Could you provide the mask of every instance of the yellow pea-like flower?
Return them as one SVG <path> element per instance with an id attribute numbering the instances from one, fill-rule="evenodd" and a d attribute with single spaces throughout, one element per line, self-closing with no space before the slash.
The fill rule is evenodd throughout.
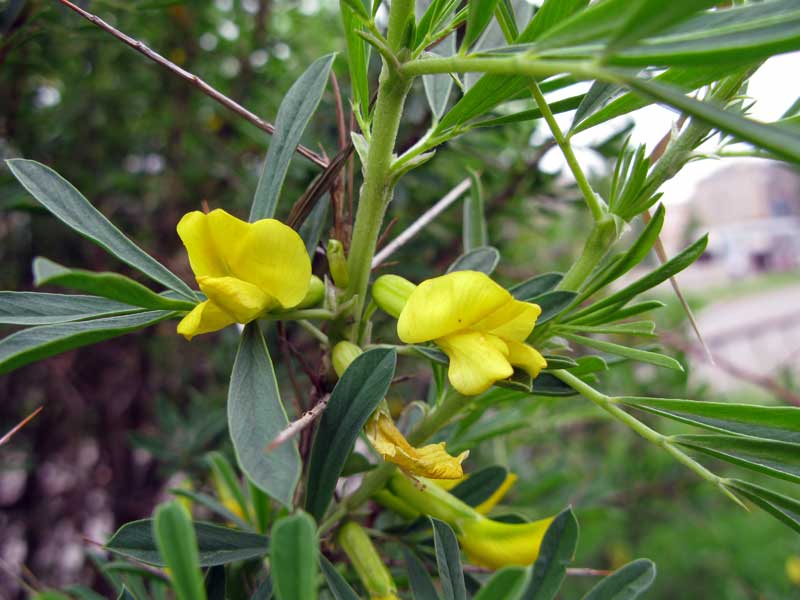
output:
<path id="1" fill-rule="evenodd" d="M 450 455 L 446 450 L 444 442 L 431 444 L 417 448 L 410 445 L 402 433 L 398 430 L 390 416 L 379 410 L 371 418 L 365 426 L 366 435 L 372 445 L 385 461 L 397 464 L 406 474 L 433 479 L 461 479 L 463 475 L 462 462 L 469 456 L 469 451 L 465 451 L 457 456 Z"/>
<path id="2" fill-rule="evenodd" d="M 187 250 L 191 266 L 199 286 L 208 299 L 200 303 L 179 322 L 177 331 L 189 339 L 196 335 L 216 331 L 234 323 L 248 323 L 270 310 L 292 308 L 301 303 L 309 289 L 311 277 L 311 263 L 302 239 L 293 229 L 273 219 L 264 219 L 251 223 L 240 220 L 220 208 L 207 214 L 197 211 L 186 214 L 178 224 L 177 231 Z"/>
<path id="3" fill-rule="evenodd" d="M 411 344 L 433 341 L 450 359 L 448 378 L 455 389 L 465 395 L 481 394 L 494 383 L 512 376 L 515 365 L 523 369 L 535 378 L 546 365 L 546 361 L 539 352 L 524 342 L 533 330 L 541 309 L 538 305 L 517 300 L 507 291 L 482 272 L 458 271 L 424 281 L 411 292 L 399 316 L 397 327 L 398 335 L 403 342 Z"/>
<path id="4" fill-rule="evenodd" d="M 497 569 L 510 565 L 526 566 L 532 564 L 538 556 L 542 540 L 553 518 L 551 517 L 527 523 L 506 523 L 485 518 L 463 521 L 461 525 L 461 532 L 458 538 L 462 548 L 472 563 L 480 566 Z"/>

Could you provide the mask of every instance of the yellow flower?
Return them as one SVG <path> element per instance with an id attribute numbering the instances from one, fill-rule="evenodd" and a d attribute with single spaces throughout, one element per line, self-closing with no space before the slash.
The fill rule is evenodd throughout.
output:
<path id="1" fill-rule="evenodd" d="M 532 564 L 538 556 L 542 540 L 553 518 L 551 517 L 528 523 L 508 523 L 496 521 L 484 517 L 476 520 L 466 520 L 461 523 L 461 532 L 458 538 L 462 548 L 472 563 L 481 566 L 496 569 L 509 565 L 520 565 L 524 566 Z"/>
<path id="2" fill-rule="evenodd" d="M 292 308 L 303 300 L 308 290 L 311 277 L 311 264 L 303 241 L 294 230 L 274 219 L 265 219 L 250 223 L 241 220 L 218 208 L 207 214 L 197 211 L 186 214 L 178 224 L 177 231 L 187 250 L 191 266 L 200 288 L 209 300 L 198 304 L 178 325 L 178 332 L 189 339 L 196 335 L 218 330 L 235 322 L 248 323 L 267 311 L 278 308 Z"/>
<path id="3" fill-rule="evenodd" d="M 463 395 L 474 395 L 484 392 L 495 382 L 512 376 L 514 366 L 520 367 L 535 378 L 547 363 L 539 352 L 524 342 L 532 331 L 542 309 L 537 305 L 516 300 L 511 294 L 483 273 L 472 271 L 458 271 L 424 281 L 412 291 L 399 317 L 397 327 L 398 335 L 403 342 L 411 344 L 433 341 L 450 359 L 448 377 L 454 388 Z"/>
<path id="4" fill-rule="evenodd" d="M 488 514 L 495 505 L 500 502 L 517 480 L 517 475 L 513 473 L 508 473 L 502 484 L 494 491 L 490 497 L 475 507 L 478 512 L 484 515 Z"/>
<path id="5" fill-rule="evenodd" d="M 449 455 L 445 448 L 445 443 L 430 444 L 419 448 L 412 447 L 395 425 L 390 416 L 383 412 L 378 410 L 367 423 L 365 430 L 367 437 L 372 445 L 385 461 L 398 465 L 403 471 L 410 475 L 425 477 L 431 479 L 459 479 L 463 477 L 463 470 L 461 464 L 469 455 L 468 451 L 463 452 L 456 457 Z"/>

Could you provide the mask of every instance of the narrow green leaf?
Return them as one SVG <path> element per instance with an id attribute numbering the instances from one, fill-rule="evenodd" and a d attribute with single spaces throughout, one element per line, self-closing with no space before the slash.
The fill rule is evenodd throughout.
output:
<path id="1" fill-rule="evenodd" d="M 128 238 L 97 210 L 89 202 L 77 189 L 52 169 L 35 161 L 23 159 L 11 159 L 6 162 L 14 175 L 26 189 L 46 208 L 55 216 L 77 232 L 99 245 L 122 261 L 170 289 L 190 300 L 195 301 L 194 293 L 183 281 L 153 258 Z"/>
<path id="2" fill-rule="evenodd" d="M 314 521 L 308 514 L 302 512 L 279 520 L 273 525 L 271 535 L 271 551 L 270 555 L 271 571 L 276 596 L 278 600 L 315 600 L 317 596 L 317 567 L 319 556 L 319 542 Z"/>
<path id="3" fill-rule="evenodd" d="M 157 547 L 165 565 L 170 569 L 169 577 L 178 600 L 206 600 L 206 594 L 199 562 L 197 541 L 192 523 L 186 510 L 175 500 L 157 507 L 153 522 L 153 531 Z"/>
<path id="4" fill-rule="evenodd" d="M 531 394 L 538 396 L 543 396 L 562 397 L 575 395 L 576 393 L 573 389 L 565 384 L 559 379 L 548 373 L 542 373 L 534 379 Z"/>
<path id="5" fill-rule="evenodd" d="M 603 38 L 619 29 L 629 16 L 628 10 L 631 0 L 606 0 L 593 3 L 583 10 L 577 12 L 573 11 L 567 18 L 562 18 L 558 23 L 551 27 L 537 39 L 537 45 L 542 48 L 561 48 Z M 520 42 L 534 41 L 520 39 Z M 559 0 L 550 0 L 555 4 Z"/>
<path id="6" fill-rule="evenodd" d="M 539 305 L 542 311 L 537 320 L 537 325 L 541 326 L 561 314 L 566 308 L 572 304 L 577 295 L 574 291 L 556 290 L 529 299 L 528 302 Z"/>
<path id="7" fill-rule="evenodd" d="M 150 326 L 171 317 L 174 313 L 167 311 L 147 311 L 134 314 L 99 318 L 94 320 L 52 324 L 28 328 L 8 336 L 0 340 L 0 374 L 8 372 L 25 365 L 60 353 L 72 349 L 96 343 Z"/>
<path id="8" fill-rule="evenodd" d="M 110 316 L 123 313 L 140 311 L 137 307 L 95 296 L 54 294 L 49 293 L 2 291 L 0 295 L 0 323 L 16 325 L 43 325 L 68 322 Z"/>
<path id="9" fill-rule="evenodd" d="M 676 443 L 688 448 L 743 467 L 779 478 L 800 483 L 800 444 L 770 440 L 748 438 L 731 435 L 679 435 L 672 438 Z"/>
<path id="10" fill-rule="evenodd" d="M 277 382 L 267 346 L 258 324 L 254 322 L 245 326 L 232 371 L 228 395 L 228 420 L 230 433 L 239 466 L 255 485 L 286 506 L 291 506 L 294 490 L 301 474 L 301 463 L 296 441 L 290 440 L 269 452 L 265 448 L 289 422 L 279 394 Z"/>
<path id="11" fill-rule="evenodd" d="M 724 110 L 707 101 L 699 101 L 684 95 L 682 91 L 660 84 L 626 77 L 626 81 L 631 88 L 642 94 L 690 115 L 726 133 L 734 135 L 743 140 L 752 143 L 755 147 L 771 151 L 778 156 L 791 161 L 800 162 L 800 133 L 789 128 L 783 128 L 774 124 L 764 124 L 743 117 L 733 112 Z M 800 26 L 798 26 L 798 38 L 800 41 Z"/>
<path id="12" fill-rule="evenodd" d="M 253 593 L 250 598 L 250 600 L 272 600 L 274 592 L 270 573 L 267 573 L 266 576 Z"/>
<path id="13" fill-rule="evenodd" d="M 453 83 L 453 78 L 448 74 L 423 75 L 423 84 L 427 100 L 435 121 L 439 120 L 446 110 Z M 456 46 L 456 34 L 453 33 L 448 36 L 440 43 L 432 49 L 432 53 L 441 57 L 448 57 L 455 54 Z"/>
<path id="14" fill-rule="evenodd" d="M 679 371 L 684 370 L 680 362 L 668 356 L 654 352 L 633 348 L 610 342 L 587 337 L 569 333 L 562 333 L 564 338 L 575 343 L 601 351 L 631 359 L 636 361 L 643 362 Z"/>
<path id="15" fill-rule="evenodd" d="M 103 272 L 99 273 L 80 269 L 70 269 L 45 258 L 38 257 L 33 260 L 34 283 L 37 287 L 50 284 L 68 288 L 136 306 L 156 310 L 192 310 L 197 303 L 172 299 L 158 294 L 134 280 L 114 272 Z"/>
<path id="16" fill-rule="evenodd" d="M 536 108 L 497 117 L 476 121 L 470 125 L 470 129 L 486 127 L 498 126 L 538 119 L 542 117 L 541 111 Z M 549 108 L 553 114 L 558 114 L 574 110 L 580 106 L 586 94 L 579 94 L 567 98 L 549 103 Z"/>
<path id="17" fill-rule="evenodd" d="M 301 226 L 298 232 L 305 244 L 307 250 L 313 262 L 317 246 L 321 237 L 323 229 L 327 220 L 330 203 L 329 194 L 327 192 L 317 200 L 316 204 L 307 217 Z"/>
<path id="18" fill-rule="evenodd" d="M 369 91 L 368 67 L 371 48 L 358 33 L 363 27 L 355 13 L 342 1 L 340 8 L 347 50 L 348 71 L 349 69 L 354 104 L 363 116 L 368 115 L 370 102 Z"/>
<path id="19" fill-rule="evenodd" d="M 403 554 L 408 573 L 409 585 L 411 589 L 413 600 L 440 600 L 440 597 L 428 572 L 424 565 L 412 551 L 404 547 Z"/>
<path id="20" fill-rule="evenodd" d="M 467 596 L 458 543 L 452 529 L 445 522 L 429 516 L 433 528 L 435 551 L 444 600 L 466 600 Z"/>
<path id="21" fill-rule="evenodd" d="M 488 237 L 484 203 L 484 196 L 479 174 L 474 171 L 470 171 L 471 187 L 471 194 L 464 200 L 462 221 L 463 231 L 463 252 L 469 252 L 477 248 L 488 246 Z"/>
<path id="22" fill-rule="evenodd" d="M 466 270 L 479 271 L 489 275 L 493 272 L 500 260 L 500 254 L 498 250 L 491 246 L 484 246 L 466 252 L 460 256 L 448 267 L 447 272 L 462 271 Z"/>
<path id="23" fill-rule="evenodd" d="M 233 468 L 225 457 L 219 452 L 210 452 L 207 458 L 213 474 L 218 484 L 226 490 L 229 497 L 235 501 L 242 515 L 245 515 L 245 519 L 249 519 L 250 512 L 247 500 L 241 487 L 240 482 Z"/>
<path id="24" fill-rule="evenodd" d="M 546 369 L 550 371 L 555 370 L 567 370 L 576 368 L 580 365 L 576 361 L 569 357 L 547 354 L 543 355 L 547 362 L 547 366 Z"/>
<path id="25" fill-rule="evenodd" d="M 696 13 L 712 7 L 716 4 L 718 0 L 672 0 L 666 4 L 663 0 L 641 0 L 633 2 L 628 11 L 628 19 L 615 34 L 609 43 L 609 48 L 620 48 L 637 41 L 652 34 L 656 34 Z"/>
<path id="26" fill-rule="evenodd" d="M 249 219 L 251 222 L 265 218 L 271 218 L 274 214 L 289 164 L 302 135 L 313 113 L 321 100 L 335 55 L 331 54 L 317 59 L 300 77 L 292 86 L 281 103 L 275 122 L 275 130 L 272 136 L 262 172 L 254 197 Z"/>
<path id="27" fill-rule="evenodd" d="M 656 575 L 656 565 L 648 559 L 638 559 L 629 563 L 603 579 L 584 596 L 583 600 L 635 600 L 651 587 Z"/>
<path id="28" fill-rule="evenodd" d="M 466 29 L 462 43 L 462 51 L 469 49 L 478 39 L 490 22 L 494 13 L 498 0 L 468 0 L 468 12 Z"/>
<path id="29" fill-rule="evenodd" d="M 617 292 L 571 315 L 570 319 L 575 320 L 603 309 L 617 304 L 621 305 L 643 292 L 656 286 L 688 267 L 704 252 L 708 239 L 706 235 L 699 240 L 653 271 Z"/>
<path id="30" fill-rule="evenodd" d="M 173 495 L 186 498 L 200 505 L 224 519 L 243 529 L 250 529 L 251 525 L 234 513 L 213 497 L 203 493 L 176 488 L 172 488 L 169 492 Z"/>
<path id="31" fill-rule="evenodd" d="M 791 528 L 800 533 L 800 501 L 748 482 L 739 480 L 727 480 L 726 486 L 740 494 Z"/>
<path id="32" fill-rule="evenodd" d="M 335 386 L 326 409 L 321 417 L 309 459 L 308 480 L 306 495 L 306 508 L 316 519 L 321 519 L 331 501 L 336 484 L 357 437 L 367 420 L 386 394 L 395 372 L 396 352 L 392 349 L 377 348 L 367 351 L 355 359 Z"/>
<path id="33" fill-rule="evenodd" d="M 199 564 L 204 567 L 224 564 L 261 557 L 268 553 L 268 538 L 261 535 L 202 522 L 194 522 L 194 530 L 196 535 L 199 555 Z M 165 566 L 157 548 L 153 532 L 153 521 L 148 519 L 125 523 L 111 538 L 104 547 L 116 554 L 144 563 L 157 566 Z"/>
<path id="34" fill-rule="evenodd" d="M 465 480 L 461 482 L 450 490 L 450 493 L 471 506 L 476 506 L 487 500 L 502 485 L 506 478 L 508 471 L 504 468 L 496 465 L 483 468 L 472 474 Z"/>
<path id="35" fill-rule="evenodd" d="M 499 0 L 496 7 L 495 17 L 502 32 L 507 40 L 512 41 L 518 37 L 519 33 L 516 21 L 516 16 L 510 0 Z"/>
<path id="36" fill-rule="evenodd" d="M 647 337 L 655 337 L 655 321 L 637 321 L 635 322 L 623 323 L 614 325 L 598 326 L 586 326 L 580 325 L 576 326 L 564 325 L 559 325 L 558 328 L 573 331 L 587 333 L 615 335 L 631 335 Z"/>
<path id="37" fill-rule="evenodd" d="M 635 316 L 661 308 L 665 306 L 664 302 L 653 300 L 643 302 L 634 304 L 622 309 L 623 304 L 618 304 L 607 307 L 591 313 L 584 317 L 573 319 L 569 317 L 563 321 L 574 325 L 593 324 L 598 325 L 618 321 Z"/>
<path id="38" fill-rule="evenodd" d="M 505 600 L 517 600 L 523 597 L 523 593 L 528 582 L 529 576 L 527 570 L 522 567 L 514 566 L 508 566 L 499 570 L 491 576 L 474 598 L 476 600 L 495 600 L 501 598 Z"/>
<path id="39" fill-rule="evenodd" d="M 136 600 L 135 596 L 131 593 L 125 585 L 123 585 L 117 600 Z"/>
<path id="40" fill-rule="evenodd" d="M 733 403 L 704 402 L 691 400 L 636 397 L 619 397 L 618 400 L 626 405 L 679 421 L 720 432 L 800 444 L 800 408 L 780 406 L 776 407 Z"/>
<path id="41" fill-rule="evenodd" d="M 208 600 L 226 600 L 226 575 L 224 566 L 219 565 L 209 568 L 206 574 L 204 584 Z"/>
<path id="42" fill-rule="evenodd" d="M 552 272 L 539 275 L 516 285 L 510 288 L 509 291 L 517 300 L 528 301 L 532 298 L 539 296 L 555 288 L 563 278 L 563 273 Z"/>
<path id="43" fill-rule="evenodd" d="M 566 574 L 567 567 L 573 560 L 578 540 L 579 530 L 577 520 L 569 506 L 558 514 L 549 526 L 542 541 L 537 559 L 530 569 L 530 579 L 527 587 L 522 597 L 526 600 L 552 600 L 558 592 Z"/>
<path id="44" fill-rule="evenodd" d="M 327 583 L 329 589 L 335 600 L 359 600 L 358 596 L 349 584 L 323 554 L 319 555 L 320 566 Z"/>
<path id="45" fill-rule="evenodd" d="M 347 5 L 356 15 L 366 22 L 370 20 L 370 16 L 366 8 L 361 0 L 343 0 L 343 3 Z"/>

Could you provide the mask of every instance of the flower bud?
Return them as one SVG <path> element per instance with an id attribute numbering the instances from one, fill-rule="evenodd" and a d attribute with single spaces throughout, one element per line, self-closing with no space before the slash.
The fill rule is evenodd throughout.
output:
<path id="1" fill-rule="evenodd" d="M 480 566 L 497 569 L 510 565 L 519 565 L 526 566 L 532 564 L 538 556 L 542 540 L 553 518 L 551 517 L 527 523 L 505 523 L 483 517 L 477 520 L 465 521 L 461 523 L 461 532 L 458 538 L 461 546 L 472 563 Z"/>
<path id="2" fill-rule="evenodd" d="M 349 282 L 349 275 L 347 267 L 347 263 L 342 243 L 335 239 L 329 239 L 327 246 L 327 258 L 330 272 L 336 286 L 340 288 L 346 288 Z"/>
<path id="3" fill-rule="evenodd" d="M 392 316 L 398 318 L 409 297 L 416 287 L 413 283 L 399 276 L 389 274 L 379 277 L 374 283 L 372 287 L 372 297 L 374 301 L 383 311 Z"/>
<path id="4" fill-rule="evenodd" d="M 334 369 L 337 375 L 341 377 L 349 366 L 363 351 L 357 345 L 347 341 L 341 341 L 334 346 L 332 353 L 332 361 Z"/>
<path id="5" fill-rule="evenodd" d="M 345 552 L 372 600 L 391 600 L 396 599 L 396 586 L 388 570 L 381 559 L 364 529 L 356 523 L 351 521 L 341 527 L 338 534 L 338 541 Z"/>
<path id="6" fill-rule="evenodd" d="M 315 275 L 312 275 L 310 281 L 308 290 L 302 301 L 294 308 L 299 309 L 309 308 L 318 305 L 323 298 L 324 294 L 324 284 L 322 280 Z"/>

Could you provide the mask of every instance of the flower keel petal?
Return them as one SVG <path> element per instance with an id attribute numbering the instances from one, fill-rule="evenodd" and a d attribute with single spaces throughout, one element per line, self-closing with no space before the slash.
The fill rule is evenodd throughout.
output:
<path id="1" fill-rule="evenodd" d="M 197 277 L 198 283 L 201 289 L 211 301 L 231 316 L 239 323 L 247 323 L 275 305 L 275 300 L 256 286 L 252 284 L 233 277 Z"/>
<path id="2" fill-rule="evenodd" d="M 212 302 L 207 300 L 199 304 L 182 319 L 177 327 L 177 332 L 190 340 L 196 335 L 216 331 L 234 323 L 235 321 L 232 317 Z"/>
<path id="3" fill-rule="evenodd" d="M 506 379 L 513 374 L 513 369 L 507 358 L 508 350 L 507 344 L 494 335 L 477 332 L 467 332 L 454 334 L 436 340 L 436 344 L 447 354 L 450 360 L 448 375 L 450 382 L 457 391 L 465 395 L 476 395 L 485 391 L 496 381 Z"/>

